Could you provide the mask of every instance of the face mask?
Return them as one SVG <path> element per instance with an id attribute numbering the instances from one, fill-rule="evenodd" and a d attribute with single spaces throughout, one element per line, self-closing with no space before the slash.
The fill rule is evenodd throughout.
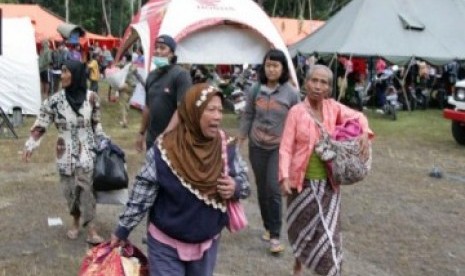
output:
<path id="1" fill-rule="evenodd" d="M 155 67 L 156 68 L 162 68 L 168 65 L 169 65 L 169 61 L 167 57 L 163 57 L 153 56 L 152 59 L 152 63 Z"/>

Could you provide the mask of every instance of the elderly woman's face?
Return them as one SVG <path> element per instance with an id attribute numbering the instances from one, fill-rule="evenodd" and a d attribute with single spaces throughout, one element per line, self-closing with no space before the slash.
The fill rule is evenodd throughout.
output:
<path id="1" fill-rule="evenodd" d="M 72 76 L 70 70 L 65 66 L 62 67 L 62 72 L 61 77 L 62 87 L 65 88 L 70 86 L 72 80 Z"/>
<path id="2" fill-rule="evenodd" d="M 322 101 L 329 94 L 330 86 L 328 72 L 322 69 L 316 69 L 313 73 L 306 81 L 307 96 L 309 100 L 316 101 Z"/>
<path id="3" fill-rule="evenodd" d="M 223 114 L 222 113 L 223 109 L 221 99 L 219 96 L 214 96 L 208 103 L 201 116 L 200 120 L 200 124 L 201 130 L 204 136 L 208 138 L 213 138 L 217 136 L 222 118 Z"/>

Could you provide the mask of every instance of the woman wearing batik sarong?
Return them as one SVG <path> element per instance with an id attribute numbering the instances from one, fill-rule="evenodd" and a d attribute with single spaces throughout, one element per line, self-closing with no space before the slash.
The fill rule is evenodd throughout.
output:
<path id="1" fill-rule="evenodd" d="M 292 108 L 289 112 L 285 125 L 279 152 L 279 178 L 282 191 L 288 196 L 286 220 L 288 227 L 288 237 L 292 247 L 295 258 L 294 275 L 302 275 L 302 267 L 306 267 L 320 275 L 341 275 L 341 266 L 342 258 L 340 228 L 340 191 L 337 185 L 332 185 L 325 164 L 317 154 L 313 154 L 315 146 L 320 138 L 320 130 L 318 124 L 322 125 L 329 134 L 333 133 L 337 124 L 350 119 L 358 119 L 363 131 L 360 139 L 362 154 L 368 154 L 369 148 L 369 141 L 373 136 L 365 116 L 361 113 L 351 109 L 330 98 L 333 75 L 328 67 L 321 65 L 315 65 L 310 70 L 306 78 L 305 83 L 307 94 L 306 99 Z"/>

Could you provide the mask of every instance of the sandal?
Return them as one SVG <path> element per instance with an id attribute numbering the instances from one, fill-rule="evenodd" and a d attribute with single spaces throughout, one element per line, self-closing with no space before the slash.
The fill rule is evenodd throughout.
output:
<path id="1" fill-rule="evenodd" d="M 275 239 L 271 239 L 270 242 L 270 247 L 269 249 L 270 253 L 275 254 L 277 254 L 283 252 L 285 249 L 283 245 L 281 244 L 279 240 Z"/>
<path id="2" fill-rule="evenodd" d="M 71 229 L 69 230 L 68 230 L 66 234 L 68 239 L 72 240 L 76 240 L 78 238 L 79 234 L 79 229 Z"/>
<path id="3" fill-rule="evenodd" d="M 96 234 L 91 237 L 87 237 L 87 238 L 86 242 L 92 245 L 97 245 L 103 243 L 105 241 L 104 238 L 103 238 L 97 234 Z"/>
<path id="4" fill-rule="evenodd" d="M 261 237 L 262 240 L 266 241 L 270 241 L 271 237 L 270 236 L 270 232 L 267 230 L 266 230 Z"/>

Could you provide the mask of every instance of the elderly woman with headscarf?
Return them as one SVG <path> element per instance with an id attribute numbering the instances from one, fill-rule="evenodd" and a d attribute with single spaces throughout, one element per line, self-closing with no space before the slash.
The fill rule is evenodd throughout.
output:
<path id="1" fill-rule="evenodd" d="M 23 156 L 23 161 L 29 162 L 33 151 L 38 147 L 43 136 L 50 124 L 54 123 L 58 131 L 58 138 L 56 144 L 56 161 L 61 183 L 73 222 L 72 226 L 67 233 L 67 237 L 74 240 L 78 238 L 81 221 L 83 226 L 88 228 L 87 242 L 94 244 L 104 241 L 97 233 L 94 222 L 96 211 L 96 201 L 93 193 L 92 180 L 95 155 L 93 151 L 97 140 L 105 136 L 100 121 L 100 102 L 96 93 L 87 90 L 85 65 L 77 61 L 68 60 L 63 63 L 61 77 L 63 90 L 53 95 L 44 101 L 40 109 L 40 113 L 31 129 L 31 134 L 25 145 Z"/>
<path id="2" fill-rule="evenodd" d="M 194 85 L 186 94 L 178 109 L 180 120 L 178 125 L 171 131 L 159 137 L 152 148 L 147 152 L 145 164 L 136 178 L 131 195 L 119 220 L 119 224 L 112 237 L 112 245 L 116 246 L 128 238 L 130 232 L 142 219 L 146 212 L 149 211 L 148 242 L 148 251 L 150 275 L 201 275 L 205 276 L 213 275 L 221 230 L 229 223 L 226 208 L 227 200 L 238 200 L 246 197 L 250 194 L 247 172 L 245 163 L 238 153 L 234 141 L 226 138 L 220 127 L 222 116 L 222 95 L 217 89 L 204 83 Z"/>

